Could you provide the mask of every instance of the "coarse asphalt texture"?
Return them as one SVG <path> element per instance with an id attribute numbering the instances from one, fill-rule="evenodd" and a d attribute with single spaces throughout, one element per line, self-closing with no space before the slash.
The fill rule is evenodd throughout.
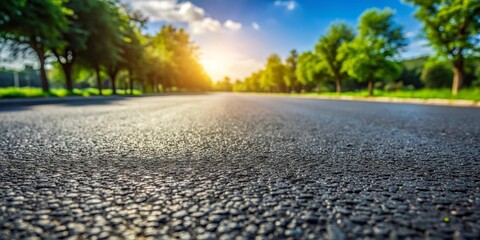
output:
<path id="1" fill-rule="evenodd" d="M 452 107 L 307 99 L 239 94 L 199 94 L 188 95 L 86 100 L 38 105 L 0 105 L 0 239 L 18 239 L 29 237 L 57 239 L 67 237 L 97 239 L 116 237 L 124 239 L 163 238 L 198 239 L 319 239 L 384 238 L 480 239 L 480 109 Z"/>

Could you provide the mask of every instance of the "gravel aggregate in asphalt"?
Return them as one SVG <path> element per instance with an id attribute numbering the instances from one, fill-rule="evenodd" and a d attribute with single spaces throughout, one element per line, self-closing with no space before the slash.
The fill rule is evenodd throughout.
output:
<path id="1" fill-rule="evenodd" d="M 100 99 L 31 106 L 27 105 L 0 106 L 0 239 L 76 237 L 94 239 L 114 237 L 129 239 L 143 238 L 216 239 L 276 239 L 281 238 L 304 239 L 387 238 L 480 239 L 480 109 L 415 105 L 336 101 L 228 94 L 205 94 L 201 95 L 130 98 L 105 101 Z"/>

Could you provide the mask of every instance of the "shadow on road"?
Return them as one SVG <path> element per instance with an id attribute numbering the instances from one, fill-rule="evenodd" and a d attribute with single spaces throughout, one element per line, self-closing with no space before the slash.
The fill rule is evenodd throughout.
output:
<path id="1" fill-rule="evenodd" d="M 61 99 L 63 98 L 53 99 L 49 98 L 43 99 L 30 99 L 23 101 L 18 101 L 21 99 L 12 99 L 13 101 L 0 101 L 0 112 L 13 111 L 22 111 L 31 109 L 33 107 L 43 105 L 56 105 L 78 107 L 82 106 L 97 105 L 104 105 L 111 104 L 115 102 L 128 99 L 133 97 L 107 97 L 103 98 L 99 97 L 100 98 L 69 98 Z"/>
<path id="2" fill-rule="evenodd" d="M 147 99 L 151 97 L 183 96 L 188 95 L 188 96 L 199 95 L 207 95 L 210 93 L 166 93 L 164 94 L 155 94 L 140 96 L 105 96 L 103 97 L 99 96 L 91 97 L 77 97 L 55 98 L 14 99 L 0 99 L 0 112 L 21 111 L 28 110 L 35 106 L 48 105 L 55 105 L 71 107 L 78 107 L 94 105 L 108 105 L 117 103 L 123 101 L 144 98 L 142 99 Z"/>

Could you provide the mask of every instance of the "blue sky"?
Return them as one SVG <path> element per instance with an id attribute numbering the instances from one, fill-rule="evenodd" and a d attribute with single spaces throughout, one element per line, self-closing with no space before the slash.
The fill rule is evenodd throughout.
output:
<path id="1" fill-rule="evenodd" d="M 404 31 L 409 40 L 410 44 L 400 56 L 406 58 L 429 54 L 432 50 L 426 46 L 427 41 L 419 37 L 421 30 L 421 25 L 413 16 L 415 9 L 411 6 L 404 4 L 399 0 L 249 0 L 121 0 L 132 8 L 143 12 L 150 20 L 144 31 L 151 34 L 156 33 L 162 25 L 170 24 L 187 29 L 195 42 L 201 49 L 200 56 L 201 62 L 214 81 L 227 75 L 233 78 L 242 78 L 263 67 L 266 59 L 271 53 L 277 53 L 284 59 L 292 48 L 300 52 L 312 50 L 319 37 L 324 33 L 331 22 L 341 20 L 355 27 L 358 19 L 362 12 L 369 8 L 379 8 L 390 7 L 396 11 L 395 20 L 404 27 Z"/>
<path id="2" fill-rule="evenodd" d="M 289 0 L 282 1 L 272 0 L 193 0 L 189 1 L 173 0 L 125 0 L 135 9 L 143 11 L 151 20 L 145 31 L 153 34 L 164 24 L 169 23 L 186 28 L 191 34 L 194 41 L 201 47 L 201 62 L 214 81 L 227 75 L 233 78 L 243 78 L 252 72 L 262 68 L 268 55 L 276 53 L 285 58 L 291 49 L 295 49 L 300 52 L 311 50 L 320 37 L 332 22 L 339 20 L 343 21 L 355 27 L 362 12 L 369 8 L 381 8 L 390 7 L 396 11 L 395 20 L 404 27 L 404 32 L 409 41 L 409 45 L 400 56 L 406 58 L 430 54 L 432 50 L 426 45 L 427 41 L 421 38 L 421 24 L 412 16 L 415 10 L 412 6 L 404 4 L 399 0 Z"/>
<path id="3" fill-rule="evenodd" d="M 402 59 L 432 54 L 431 48 L 427 46 L 428 41 L 421 37 L 421 24 L 413 16 L 415 10 L 412 6 L 402 3 L 402 0 L 188 0 L 120 0 L 134 9 L 141 11 L 149 18 L 149 22 L 143 32 L 154 34 L 165 24 L 172 24 L 186 29 L 190 34 L 193 40 L 200 48 L 200 61 L 209 75 L 216 81 L 228 75 L 233 79 L 241 79 L 262 68 L 265 64 L 266 58 L 273 53 L 279 54 L 282 58 L 286 58 L 291 49 L 295 49 L 299 52 L 312 50 L 315 44 L 332 22 L 340 20 L 349 24 L 355 28 L 360 15 L 368 8 L 381 8 L 390 7 L 396 11 L 395 20 L 404 27 L 405 36 L 409 39 L 409 44 L 401 54 Z M 19 62 L 1 63 L 1 65 L 18 68 Z M 0 52 L 2 58 L 7 53 Z"/>

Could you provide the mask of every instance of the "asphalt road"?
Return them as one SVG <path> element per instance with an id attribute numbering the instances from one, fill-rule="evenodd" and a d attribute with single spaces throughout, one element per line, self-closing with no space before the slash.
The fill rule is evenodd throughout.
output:
<path id="1" fill-rule="evenodd" d="M 332 238 L 439 238 L 480 239 L 480 109 L 414 105 L 321 100 L 249 95 L 207 94 L 199 95 L 85 100 L 44 105 L 0 105 L 0 239 L 7 239 L 37 236 L 54 238 L 69 237 L 100 239 L 113 235 L 122 238 L 169 237 L 207 239 L 253 238 L 258 235 L 267 238 Z"/>

